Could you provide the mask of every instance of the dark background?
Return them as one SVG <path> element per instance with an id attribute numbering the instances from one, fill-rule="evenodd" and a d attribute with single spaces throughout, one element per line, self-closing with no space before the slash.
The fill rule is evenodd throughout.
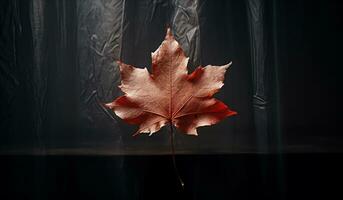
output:
<path id="1" fill-rule="evenodd" d="M 0 122 L 1 184 L 1 199 L 148 199 L 152 198 L 173 199 L 247 199 L 264 197 L 268 199 L 306 199 L 320 197 L 326 199 L 339 198 L 343 141 L 339 124 L 338 100 L 341 95 L 340 87 L 342 35 L 342 1 L 266 1 L 265 26 L 268 44 L 268 106 L 269 126 L 267 140 L 271 151 L 260 154 L 258 144 L 259 136 L 254 125 L 253 100 L 252 61 L 246 1 L 199 1 L 195 17 L 192 5 L 187 5 L 185 11 L 178 10 L 176 5 L 185 5 L 185 1 L 126 1 L 124 7 L 121 1 L 38 1 L 0 0 L 0 81 L 1 85 Z M 233 61 L 233 65 L 226 77 L 225 86 L 217 96 L 237 111 L 240 115 L 225 120 L 217 125 L 200 129 L 200 136 L 195 139 L 176 134 L 177 164 L 186 185 L 183 192 L 179 186 L 174 173 L 170 156 L 153 156 L 153 154 L 168 154 L 170 147 L 166 129 L 154 137 L 141 136 L 133 139 L 130 135 L 136 129 L 123 123 L 110 112 L 101 107 L 101 103 L 110 101 L 121 94 L 116 87 L 120 80 L 114 60 L 119 59 L 139 67 L 150 66 L 150 52 L 155 50 L 163 39 L 167 24 L 173 28 L 175 36 L 191 59 L 189 67 L 190 71 L 198 65 L 218 65 Z M 184 33 L 193 27 L 198 27 L 194 36 L 187 38 Z M 183 12 L 189 17 L 184 21 Z"/>
<path id="2" fill-rule="evenodd" d="M 167 128 L 152 137 L 142 136 L 134 139 L 130 136 L 137 128 L 124 123 L 109 110 L 103 107 L 102 103 L 109 102 L 122 94 L 117 87 L 120 81 L 116 59 L 140 67 L 150 67 L 150 53 L 158 47 L 164 37 L 167 26 L 171 26 L 175 37 L 190 57 L 189 72 L 199 65 L 222 65 L 232 60 L 233 64 L 226 76 L 225 85 L 216 96 L 238 112 L 237 116 L 226 119 L 215 126 L 199 128 L 201 137 L 192 137 L 176 134 L 176 148 L 179 153 L 205 153 L 260 152 L 258 140 L 265 140 L 262 146 L 270 146 L 270 152 L 291 152 L 340 151 L 342 142 L 341 130 L 338 125 L 337 100 L 340 96 L 339 79 L 341 62 L 340 57 L 342 40 L 340 28 L 343 22 L 340 13 L 342 6 L 339 1 L 321 1 L 317 3 L 306 1 L 263 1 L 263 24 L 256 29 L 263 30 L 263 37 L 251 37 L 249 23 L 254 20 L 248 13 L 247 2 L 243 1 L 168 1 L 123 1 L 119 0 L 105 1 L 11 1 L 1 0 L 1 35 L 0 39 L 1 77 L 1 133 L 0 152 L 39 154 L 62 152 L 73 154 L 82 152 L 98 154 L 161 154 L 169 152 L 169 142 Z M 267 114 L 254 113 L 255 95 L 263 97 Z M 262 65 L 252 61 L 263 58 L 254 55 L 253 51 L 265 56 L 264 72 L 257 75 L 262 78 L 262 83 L 253 78 Z M 265 41 L 264 48 L 254 47 L 251 42 Z M 265 88 L 262 92 L 255 91 L 260 84 Z"/>

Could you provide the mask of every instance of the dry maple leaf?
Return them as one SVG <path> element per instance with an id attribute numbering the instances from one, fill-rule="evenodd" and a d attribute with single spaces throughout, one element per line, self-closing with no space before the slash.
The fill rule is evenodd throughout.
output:
<path id="1" fill-rule="evenodd" d="M 119 97 L 111 103 L 105 105 L 114 111 L 114 113 L 128 123 L 139 125 L 139 129 L 134 135 L 141 133 L 150 133 L 150 135 L 159 130 L 168 123 L 170 123 L 188 135 L 197 135 L 196 127 L 215 124 L 226 117 L 237 114 L 226 105 L 212 96 L 223 86 L 224 74 L 231 63 L 223 66 L 214 66 L 198 67 L 193 73 L 188 74 L 187 66 L 188 60 L 180 46 L 173 36 L 169 27 L 165 39 L 157 50 L 152 53 L 152 74 L 150 74 L 146 68 L 142 69 L 118 62 L 122 78 L 120 88 L 125 94 Z"/>

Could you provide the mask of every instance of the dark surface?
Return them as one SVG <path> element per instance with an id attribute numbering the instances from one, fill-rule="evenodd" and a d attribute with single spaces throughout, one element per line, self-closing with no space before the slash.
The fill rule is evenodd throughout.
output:
<path id="1" fill-rule="evenodd" d="M 181 176 L 185 183 L 185 189 L 182 191 L 174 173 L 170 156 L 85 156 L 1 156 L 0 179 L 1 186 L 0 193 L 2 200 L 13 199 L 113 199 L 168 199 L 207 200 L 214 199 L 218 200 L 231 199 L 339 199 L 343 197 L 341 192 L 342 168 L 343 154 L 294 154 L 272 155 L 238 154 L 236 155 L 210 155 L 177 156 L 176 160 Z"/>

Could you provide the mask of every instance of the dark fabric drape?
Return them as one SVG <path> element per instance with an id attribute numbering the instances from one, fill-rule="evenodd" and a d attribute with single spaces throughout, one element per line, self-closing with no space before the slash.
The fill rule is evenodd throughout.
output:
<path id="1" fill-rule="evenodd" d="M 322 73 L 314 58 L 319 58 L 319 64 L 329 60 L 331 66 L 337 66 L 338 32 L 336 28 L 340 23 L 335 14 L 337 10 L 335 1 L 319 4 L 309 4 L 305 1 L 293 2 L 250 1 L 166 0 L 145 0 L 141 1 L 123 0 L 60 0 L 56 1 L 36 0 L 25 1 L 13 0 L 2 0 L 0 8 L 0 21 L 1 27 L 0 44 L 1 122 L 0 147 L 3 152 L 22 153 L 39 153 L 150 154 L 169 153 L 169 139 L 165 129 L 153 137 L 142 136 L 131 138 L 135 128 L 124 123 L 102 105 L 121 95 L 118 85 L 120 81 L 116 59 L 130 64 L 150 69 L 150 53 L 155 50 L 163 39 L 167 26 L 171 27 L 175 36 L 190 59 L 189 67 L 190 71 L 200 65 L 233 63 L 227 74 L 224 88 L 216 95 L 240 114 L 214 126 L 201 128 L 199 137 L 195 138 L 177 134 L 176 147 L 178 153 L 192 153 L 273 152 L 285 144 L 283 150 L 292 152 L 295 145 L 306 149 L 315 137 L 335 136 L 336 118 L 334 112 L 337 101 L 328 99 L 335 99 L 337 73 Z M 311 98 L 318 91 L 329 98 Z M 331 107 L 327 109 L 315 107 L 322 102 Z M 316 23 L 325 25 L 326 29 L 316 29 Z M 320 10 L 319 15 L 314 15 L 314 10 Z M 296 140 L 301 136 L 309 139 Z M 329 117 L 321 119 L 322 113 Z M 317 139 L 319 145 L 326 146 Z M 281 136 L 281 131 L 288 133 Z M 333 141 L 335 148 L 339 145 Z"/>
<path id="2" fill-rule="evenodd" d="M 268 80 L 268 76 L 271 71 L 267 69 L 271 67 L 268 62 L 268 58 L 270 59 L 270 49 L 268 45 L 272 37 L 268 37 L 266 28 L 267 10 L 266 1 L 262 0 L 247 0 L 247 6 L 248 20 L 250 35 L 251 63 L 252 70 L 253 90 L 253 99 L 254 115 L 255 127 L 258 150 L 263 152 L 267 152 L 269 147 L 269 135 L 271 130 L 268 130 L 268 126 L 270 122 L 270 114 L 268 117 L 268 111 L 270 108 L 268 105 L 268 97 L 267 88 L 270 83 Z"/>

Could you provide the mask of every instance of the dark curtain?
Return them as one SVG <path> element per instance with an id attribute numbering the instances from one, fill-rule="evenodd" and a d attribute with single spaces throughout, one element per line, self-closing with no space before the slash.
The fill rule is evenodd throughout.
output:
<path id="1" fill-rule="evenodd" d="M 170 152 L 167 129 L 152 137 L 143 136 L 131 138 L 135 128 L 125 124 L 103 105 L 120 95 L 118 86 L 120 79 L 115 59 L 140 67 L 150 67 L 150 53 L 155 50 L 163 39 L 167 26 L 171 27 L 175 36 L 190 59 L 189 69 L 210 64 L 217 65 L 233 62 L 225 81 L 225 86 L 217 96 L 228 104 L 240 114 L 211 127 L 200 128 L 200 137 L 194 138 L 177 133 L 176 144 L 178 153 L 190 153 L 308 151 L 309 144 L 318 145 L 318 148 L 338 148 L 340 143 L 333 139 L 336 135 L 336 96 L 338 76 L 336 72 L 340 40 L 338 28 L 342 21 L 337 16 L 339 3 L 332 1 L 316 4 L 305 1 L 292 2 L 255 0 L 239 1 L 218 1 L 146 0 L 142 1 L 114 0 L 47 1 L 43 0 L 20 1 L 16 0 L 2 0 L 1 5 L 0 67 L 1 85 L 1 151 L 14 153 L 127 154 L 157 154 Z M 323 138 L 329 142 L 322 143 Z"/>

